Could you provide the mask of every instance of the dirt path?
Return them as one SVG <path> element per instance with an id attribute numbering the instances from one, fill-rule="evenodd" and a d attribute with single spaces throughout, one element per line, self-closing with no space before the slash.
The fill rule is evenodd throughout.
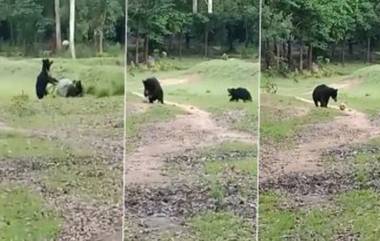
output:
<path id="1" fill-rule="evenodd" d="M 318 174 L 324 171 L 322 160 L 322 155 L 327 149 L 334 148 L 338 148 L 349 143 L 359 143 L 366 142 L 370 139 L 375 137 L 380 136 L 380 126 L 372 122 L 365 113 L 351 109 L 346 109 L 341 116 L 334 118 L 334 120 L 327 123 L 314 124 L 305 126 L 304 130 L 298 135 L 295 145 L 288 150 L 265 150 L 263 157 L 267 160 L 263 162 L 262 169 L 263 167 L 262 181 L 285 174 L 296 173 Z M 306 103 L 310 103 L 314 107 L 313 101 L 298 97 L 295 98 Z M 339 107 L 331 104 L 329 108 L 339 109 Z"/>
<path id="2" fill-rule="evenodd" d="M 126 159 L 126 185 L 131 184 L 153 184 L 166 183 L 171 180 L 167 177 L 161 173 L 165 158 L 168 154 L 183 151 L 187 149 L 198 148 L 204 146 L 217 144 L 227 140 L 254 143 L 256 138 L 249 134 L 230 130 L 224 127 L 218 126 L 211 117 L 210 113 L 197 108 L 191 105 L 187 105 L 166 101 L 167 104 L 176 106 L 184 110 L 186 114 L 177 116 L 175 119 L 165 123 L 158 123 L 151 126 L 150 134 L 150 138 L 134 152 L 129 155 Z M 134 92 L 134 94 L 143 98 L 141 94 Z"/>

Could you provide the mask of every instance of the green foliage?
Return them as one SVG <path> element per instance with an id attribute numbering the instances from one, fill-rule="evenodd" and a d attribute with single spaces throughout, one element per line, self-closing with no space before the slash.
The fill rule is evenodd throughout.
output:
<path id="1" fill-rule="evenodd" d="M 363 58 L 367 58 L 367 55 L 370 55 L 372 50 L 367 48 L 367 40 L 375 41 L 380 35 L 379 27 L 380 15 L 378 10 L 380 6 L 377 1 L 369 0 L 358 1 L 356 0 L 334 0 L 330 1 L 322 0 L 288 0 L 286 1 L 264 1 L 262 11 L 262 23 L 263 57 L 264 69 L 271 67 L 277 70 L 280 67 L 279 62 L 285 64 L 289 70 L 299 69 L 303 68 L 300 62 L 301 55 L 299 54 L 301 47 L 304 51 L 304 61 L 310 71 L 312 68 L 312 62 L 316 60 L 316 55 L 312 54 L 316 52 L 335 61 L 336 56 L 335 52 L 339 50 L 339 57 L 342 63 L 344 63 L 347 44 L 354 45 L 359 45 L 359 48 L 365 49 Z M 297 49 L 298 55 L 296 60 L 294 55 L 287 55 L 292 52 L 277 50 L 281 46 L 285 46 L 289 49 Z M 354 55 L 351 48 L 349 54 Z"/>
<path id="2" fill-rule="evenodd" d="M 30 104 L 30 100 L 29 96 L 23 93 L 21 95 L 17 95 L 12 97 L 11 100 L 11 105 L 9 109 L 10 112 L 15 114 L 19 116 L 20 117 L 24 116 L 33 115 L 35 114 L 35 112 Z"/>
<path id="3" fill-rule="evenodd" d="M 281 207 L 281 203 L 288 201 L 286 198 L 274 193 L 263 193 L 260 197 L 260 223 L 261 229 L 260 236 L 260 240 L 271 241 L 279 241 L 286 237 L 291 237 L 295 240 L 325 240 L 332 241 L 343 234 L 346 236 L 355 236 L 360 241 L 375 241 L 380 234 L 378 227 L 380 218 L 379 213 L 380 209 L 379 194 L 371 190 L 362 190 L 360 191 L 352 191 L 345 193 L 341 193 L 330 202 L 319 207 L 308 207 L 297 209 L 289 209 Z"/>
<path id="4" fill-rule="evenodd" d="M 9 186 L 2 184 L 0 187 L 0 240 L 5 241 L 12 240 L 17 241 L 28 240 L 32 241 L 47 240 L 55 240 L 58 234 L 60 221 L 56 214 L 46 208 L 40 196 L 23 187 Z"/>
<path id="5" fill-rule="evenodd" d="M 197 238 L 196 240 L 203 241 L 220 241 L 218 240 L 231 241 L 237 240 L 246 241 L 250 241 L 254 239 L 253 228 L 246 222 L 239 217 L 227 212 L 220 213 L 208 213 L 201 215 L 199 215 L 191 219 L 191 226 Z"/>
<path id="6" fill-rule="evenodd" d="M 34 56 L 40 56 L 46 49 L 57 55 L 63 56 L 69 54 L 64 48 L 61 53 L 55 52 L 53 43 L 55 42 L 55 22 L 54 1 L 26 0 L 0 0 L 0 18 L 3 29 L 7 29 L 4 35 L 0 35 L 14 48 L 17 47 L 23 55 Z M 121 25 L 124 14 L 125 0 L 76 0 L 76 20 L 75 25 L 76 41 L 83 44 L 83 48 L 76 46 L 80 56 L 86 57 L 95 56 L 95 49 L 99 50 L 99 42 L 101 37 L 104 38 L 104 43 L 108 41 L 113 42 L 116 35 L 116 28 Z M 60 0 L 60 12 L 62 35 L 62 40 L 69 38 L 67 31 L 69 27 L 69 0 Z M 16 53 L 11 53 L 13 57 Z"/>

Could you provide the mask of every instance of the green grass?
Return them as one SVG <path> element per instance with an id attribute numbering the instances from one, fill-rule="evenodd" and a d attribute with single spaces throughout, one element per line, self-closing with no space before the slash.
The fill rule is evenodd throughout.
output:
<path id="1" fill-rule="evenodd" d="M 54 63 L 51 68 L 52 76 L 58 79 L 65 78 L 77 79 L 81 80 L 85 88 L 93 87 L 96 90 L 107 89 L 112 94 L 122 94 L 119 90 L 124 83 L 123 68 L 122 60 L 117 58 L 101 58 L 79 59 L 75 60 L 59 58 L 57 59 L 53 59 Z M 9 99 L 13 96 L 23 93 L 31 97 L 35 97 L 35 84 L 37 76 L 42 68 L 41 59 L 20 59 L 0 57 L 0 80 L 1 84 L 0 95 L 0 99 Z"/>
<path id="2" fill-rule="evenodd" d="M 236 111 L 241 110 L 247 114 L 231 127 L 246 131 L 253 132 L 257 129 L 256 125 L 257 121 L 257 104 L 258 100 L 257 79 L 258 64 L 244 60 L 235 59 L 231 59 L 227 61 L 221 60 L 210 60 L 195 58 L 185 58 L 180 61 L 181 67 L 173 70 L 159 71 L 155 72 L 149 71 L 136 72 L 133 76 L 128 76 L 127 88 L 130 92 L 134 91 L 142 93 L 143 87 L 141 81 L 148 77 L 154 76 L 159 79 L 174 78 L 178 79 L 185 78 L 192 76 L 193 80 L 187 83 L 173 85 L 167 86 L 163 86 L 166 100 L 173 101 L 185 104 L 192 104 L 202 109 L 209 111 L 218 116 L 223 116 L 223 113 L 230 111 Z M 227 88 L 232 88 L 235 87 L 244 87 L 250 90 L 254 102 L 246 103 L 230 103 L 228 95 Z"/>
<path id="3" fill-rule="evenodd" d="M 191 219 L 190 224 L 195 236 L 195 240 L 202 241 L 233 241 L 237 240 L 242 241 L 250 241 L 254 240 L 253 227 L 251 226 L 241 218 L 230 213 L 226 212 L 220 213 L 208 213 L 197 216 Z"/>
<path id="4" fill-rule="evenodd" d="M 96 120 L 100 121 L 103 120 L 112 113 L 119 113 L 120 117 L 122 117 L 123 103 L 123 98 L 118 96 L 105 98 L 96 98 L 91 96 L 87 96 L 82 98 L 53 98 L 49 97 L 41 101 L 34 100 L 29 97 L 24 101 L 18 101 L 15 97 L 10 100 L 6 100 L 0 104 L 0 111 L 2 111 L 1 120 L 14 127 L 21 128 L 42 128 L 47 129 L 70 125 L 79 127 L 85 122 L 92 122 Z"/>
<path id="5" fill-rule="evenodd" d="M 202 152 L 214 155 L 221 155 L 228 154 L 232 152 L 238 152 L 242 154 L 243 158 L 230 159 L 218 160 L 208 160 L 205 165 L 205 170 L 206 174 L 214 176 L 221 173 L 226 169 L 234 169 L 249 175 L 255 176 L 257 173 L 256 147 L 254 145 L 238 142 L 225 142 L 220 145 L 208 148 Z"/>
<path id="6" fill-rule="evenodd" d="M 133 137 L 137 136 L 142 127 L 150 123 L 159 122 L 164 122 L 173 118 L 177 115 L 184 113 L 181 109 L 177 107 L 169 105 L 162 105 L 156 104 L 158 105 L 149 105 L 148 109 L 144 112 L 139 112 L 131 113 L 126 119 L 126 133 L 127 137 Z"/>
<path id="7" fill-rule="evenodd" d="M 269 94 L 262 94 L 261 123 L 261 137 L 271 139 L 279 143 L 290 137 L 294 136 L 297 132 L 301 130 L 304 125 L 329 121 L 339 114 L 337 110 L 333 109 L 315 108 L 310 109 L 309 104 L 300 101 L 292 97 Z"/>
<path id="8" fill-rule="evenodd" d="M 376 241 L 380 234 L 380 197 L 379 193 L 369 190 L 361 190 L 359 191 L 352 191 L 340 194 L 330 203 L 321 207 L 302 208 L 297 210 L 288 210 L 285 208 L 280 208 L 281 198 L 278 194 L 268 193 L 262 193 L 260 203 L 260 223 L 261 229 L 260 236 L 260 240 L 266 241 L 295 240 L 319 240 L 334 241 L 340 233 L 346 235 L 355 234 L 359 235 L 359 241 Z"/>
<path id="9" fill-rule="evenodd" d="M 255 145 L 238 142 L 224 142 L 222 144 L 203 150 L 204 155 L 209 156 L 205 162 L 203 171 L 205 175 L 203 178 L 205 183 L 210 186 L 210 195 L 217 200 L 222 203 L 226 195 L 226 183 L 236 183 L 238 187 L 239 195 L 244 198 L 247 198 L 254 195 L 257 171 L 257 166 L 256 149 Z M 218 158 L 232 153 L 239 153 L 239 157 L 228 157 L 224 159 Z M 242 176 L 244 177 L 244 183 L 238 183 L 238 182 Z"/>
<path id="10" fill-rule="evenodd" d="M 119 202 L 122 195 L 122 170 L 113 170 L 106 165 L 94 159 L 88 158 L 79 160 L 73 159 L 60 160 L 51 168 L 45 171 L 42 175 L 42 177 L 48 189 L 65 193 L 66 194 L 80 195 L 83 200 L 100 200 L 115 204 Z"/>
<path id="11" fill-rule="evenodd" d="M 259 233 L 260 237 L 259 240 L 264 241 L 279 241 L 286 240 L 284 237 L 288 236 L 291 232 L 295 224 L 296 219 L 295 217 L 296 215 L 293 211 L 280 209 L 281 201 L 282 203 L 281 197 L 274 193 L 261 193 L 260 195 L 259 218 L 260 216 L 259 225 Z"/>
<path id="12" fill-rule="evenodd" d="M 59 158 L 64 157 L 66 153 L 61 147 L 59 143 L 33 137 L 28 137 L 18 133 L 12 132 L 8 132 L 0 131 L 0 156 L 5 157 L 12 157 L 12 158 L 33 156 L 34 157 L 55 157 Z"/>
<path id="13" fill-rule="evenodd" d="M 2 184 L 0 187 L 0 241 L 23 241 L 28 240 L 32 241 L 53 240 L 57 237 L 61 220 L 51 211 L 44 206 L 43 201 L 38 195 L 33 193 L 27 189 L 19 187 L 7 186 Z"/>
<path id="14" fill-rule="evenodd" d="M 344 66 L 338 65 L 328 65 L 327 67 L 332 74 L 333 75 L 327 77 L 304 74 L 290 76 L 286 78 L 278 76 L 271 76 L 267 74 L 264 74 L 261 82 L 263 88 L 268 80 L 273 81 L 278 87 L 278 94 L 286 96 L 297 96 L 309 99 L 311 100 L 311 93 L 315 86 L 322 84 L 328 84 L 338 83 L 347 78 L 354 78 L 359 79 L 360 84 L 352 88 L 344 89 L 340 89 L 338 93 L 338 101 L 343 102 L 349 107 L 365 112 L 371 115 L 375 115 L 379 113 L 380 105 L 380 94 L 377 90 L 380 88 L 380 84 L 378 80 L 380 76 L 380 65 L 368 65 L 356 63 L 352 63 Z"/>

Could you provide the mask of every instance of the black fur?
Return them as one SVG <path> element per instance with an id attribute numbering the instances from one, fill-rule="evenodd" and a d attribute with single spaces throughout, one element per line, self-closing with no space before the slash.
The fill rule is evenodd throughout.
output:
<path id="1" fill-rule="evenodd" d="M 42 99 L 46 94 L 47 96 L 47 92 L 46 88 L 48 83 L 50 83 L 54 85 L 58 83 L 58 81 L 50 76 L 49 74 L 51 65 L 53 64 L 53 61 L 49 61 L 49 59 L 43 59 L 42 62 L 42 69 L 40 73 L 37 78 L 36 87 L 36 94 L 38 98 L 38 99 Z"/>
<path id="2" fill-rule="evenodd" d="M 72 86 L 71 84 L 68 90 L 66 98 L 67 97 L 79 97 L 83 96 L 83 88 L 80 80 L 76 81 L 75 79 Z"/>
<path id="3" fill-rule="evenodd" d="M 316 107 L 318 107 L 320 102 L 320 107 L 327 107 L 329 100 L 330 97 L 334 99 L 335 103 L 337 100 L 338 89 L 331 88 L 327 86 L 324 84 L 321 85 L 317 86 L 314 90 L 312 96 L 313 99 Z"/>
<path id="4" fill-rule="evenodd" d="M 144 96 L 147 97 L 148 97 L 150 103 L 152 103 L 157 100 L 161 103 L 163 104 L 164 102 L 163 95 L 163 91 L 161 86 L 157 78 L 153 77 L 142 81 L 144 85 Z"/>
<path id="5" fill-rule="evenodd" d="M 239 101 L 240 99 L 244 101 L 242 102 L 251 101 L 252 101 L 252 98 L 250 93 L 247 89 L 239 87 L 240 88 L 230 88 L 226 90 L 228 91 L 230 98 L 231 96 L 230 101 Z"/>

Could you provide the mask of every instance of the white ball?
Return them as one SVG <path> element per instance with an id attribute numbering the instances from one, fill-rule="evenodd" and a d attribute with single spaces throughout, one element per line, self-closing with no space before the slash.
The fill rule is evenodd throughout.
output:
<path id="1" fill-rule="evenodd" d="M 62 45 L 66 47 L 67 46 L 69 46 L 70 42 L 68 40 L 64 40 L 62 43 Z"/>

